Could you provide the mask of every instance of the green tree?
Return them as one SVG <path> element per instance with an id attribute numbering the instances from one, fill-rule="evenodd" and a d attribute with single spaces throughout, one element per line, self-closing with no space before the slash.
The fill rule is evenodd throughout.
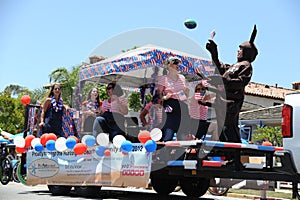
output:
<path id="1" fill-rule="evenodd" d="M 261 140 L 265 140 L 270 142 L 274 145 L 272 146 L 278 146 L 282 147 L 283 145 L 282 138 L 281 127 L 279 126 L 271 127 L 273 126 L 267 126 L 263 127 L 256 127 L 258 128 L 254 131 L 255 133 L 254 135 L 253 133 L 252 140 L 254 141 Z"/>
<path id="2" fill-rule="evenodd" d="M 23 129 L 24 125 L 24 113 L 25 109 L 20 100 L 21 96 L 20 94 L 18 98 L 13 98 L 11 92 L 8 90 L 4 90 L 4 91 L 0 93 L 0 127 L 3 131 L 4 130 L 13 134 L 19 132 Z"/>
<path id="3" fill-rule="evenodd" d="M 140 94 L 137 92 L 133 92 L 129 95 L 128 100 L 129 108 L 134 110 L 136 112 L 140 111 L 142 109 L 142 105 L 140 101 Z"/>

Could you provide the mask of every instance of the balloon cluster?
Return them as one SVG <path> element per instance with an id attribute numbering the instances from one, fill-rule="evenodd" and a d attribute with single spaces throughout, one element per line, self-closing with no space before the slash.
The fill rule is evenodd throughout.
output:
<path id="1" fill-rule="evenodd" d="M 70 136 L 67 138 L 61 137 L 57 138 L 57 136 L 53 133 L 44 133 L 39 139 L 32 135 L 28 135 L 24 138 L 21 136 L 16 136 L 14 139 L 14 143 L 16 146 L 16 151 L 19 153 L 25 153 L 28 148 L 33 148 L 35 151 L 40 152 L 46 149 L 50 151 L 56 150 L 60 152 L 66 151 L 67 149 L 73 150 L 76 155 L 80 155 L 85 153 L 88 148 L 98 144 L 95 151 L 98 156 L 110 156 L 110 150 L 105 147 L 109 144 L 109 138 L 108 134 L 104 133 L 98 134 L 96 138 L 92 135 L 84 135 L 81 140 L 81 142 L 74 136 Z M 156 141 L 160 140 L 162 136 L 162 133 L 160 129 L 156 128 L 150 132 L 145 130 L 140 132 L 138 136 L 139 141 L 143 144 L 147 152 L 154 152 L 157 147 Z M 118 135 L 113 138 L 113 145 L 118 148 L 124 153 L 130 152 L 133 148 L 133 144 L 129 141 L 122 135 Z"/>

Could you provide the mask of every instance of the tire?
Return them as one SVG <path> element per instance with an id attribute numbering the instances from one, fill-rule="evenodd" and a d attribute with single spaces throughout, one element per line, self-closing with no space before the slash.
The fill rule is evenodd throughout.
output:
<path id="1" fill-rule="evenodd" d="M 72 188 L 72 186 L 55 185 L 54 185 L 47 185 L 49 190 L 52 194 L 52 195 L 57 196 L 64 195 L 68 195 L 70 192 Z"/>
<path id="2" fill-rule="evenodd" d="M 227 194 L 229 190 L 229 188 L 223 187 L 209 187 L 208 190 L 210 194 L 217 196 L 222 196 Z"/>
<path id="3" fill-rule="evenodd" d="M 13 165 L 12 174 L 12 178 L 14 182 L 20 183 L 20 181 L 18 177 L 18 166 L 20 165 L 20 161 L 18 160 L 16 160 L 18 161 L 14 160 L 11 162 L 15 161 L 15 162 Z"/>
<path id="4" fill-rule="evenodd" d="M 4 158 L 1 162 L 1 170 L 2 168 L 0 176 L 0 182 L 4 185 L 8 184 L 11 180 L 12 176 L 12 165 L 10 161 L 8 160 L 10 159 Z"/>
<path id="5" fill-rule="evenodd" d="M 83 197 L 97 197 L 95 196 L 99 195 L 100 189 L 101 191 L 101 186 L 76 186 L 74 187 L 75 189 L 75 193 L 80 196 Z"/>
<path id="6" fill-rule="evenodd" d="M 183 192 L 185 194 L 189 197 L 195 197 L 197 198 L 204 195 L 207 191 L 209 187 L 210 183 L 210 181 L 209 179 L 201 178 L 197 179 L 191 178 L 189 179 L 184 179 L 180 180 L 180 185 Z"/>
<path id="7" fill-rule="evenodd" d="M 17 177 L 20 182 L 25 185 L 27 185 L 27 179 L 26 174 L 22 174 L 22 168 L 21 163 L 20 161 L 17 167 Z"/>
<path id="8" fill-rule="evenodd" d="M 161 195 L 167 195 L 173 192 L 178 184 L 178 180 L 172 179 L 159 178 L 155 177 L 151 177 L 151 183 L 153 188 L 156 192 L 157 193 Z"/>

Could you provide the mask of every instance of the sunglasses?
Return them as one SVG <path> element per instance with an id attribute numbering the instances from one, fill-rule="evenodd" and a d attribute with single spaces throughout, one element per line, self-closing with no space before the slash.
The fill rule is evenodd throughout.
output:
<path id="1" fill-rule="evenodd" d="M 171 63 L 175 65 L 178 65 L 180 63 L 179 60 L 173 60 Z"/>
<path id="2" fill-rule="evenodd" d="M 113 87 L 107 87 L 106 90 L 114 89 L 113 88 Z"/>
<path id="3" fill-rule="evenodd" d="M 206 90 L 204 88 L 196 88 L 195 91 L 197 91 Z"/>
<path id="4" fill-rule="evenodd" d="M 54 88 L 54 90 L 61 90 L 61 88 Z"/>

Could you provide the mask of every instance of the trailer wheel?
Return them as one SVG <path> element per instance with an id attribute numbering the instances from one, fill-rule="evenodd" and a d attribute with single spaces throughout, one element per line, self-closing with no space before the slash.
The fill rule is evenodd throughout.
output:
<path id="1" fill-rule="evenodd" d="M 157 193 L 161 195 L 167 195 L 173 192 L 178 184 L 178 180 L 172 179 L 166 179 L 154 177 L 151 177 L 151 183 L 153 188 L 156 192 Z"/>
<path id="2" fill-rule="evenodd" d="M 77 195 L 84 197 L 94 197 L 98 195 L 100 190 L 101 190 L 101 186 L 75 186 L 75 191 Z"/>
<path id="3" fill-rule="evenodd" d="M 53 194 L 52 195 L 56 196 L 63 195 L 68 195 L 70 193 L 72 186 L 55 185 L 54 185 L 48 185 L 48 187 L 49 191 Z"/>
<path id="4" fill-rule="evenodd" d="M 180 185 L 183 192 L 185 194 L 189 197 L 197 197 L 197 198 L 204 195 L 208 189 L 210 184 L 210 180 L 208 179 L 202 178 L 198 178 L 200 179 L 184 179 L 180 180 Z"/>

